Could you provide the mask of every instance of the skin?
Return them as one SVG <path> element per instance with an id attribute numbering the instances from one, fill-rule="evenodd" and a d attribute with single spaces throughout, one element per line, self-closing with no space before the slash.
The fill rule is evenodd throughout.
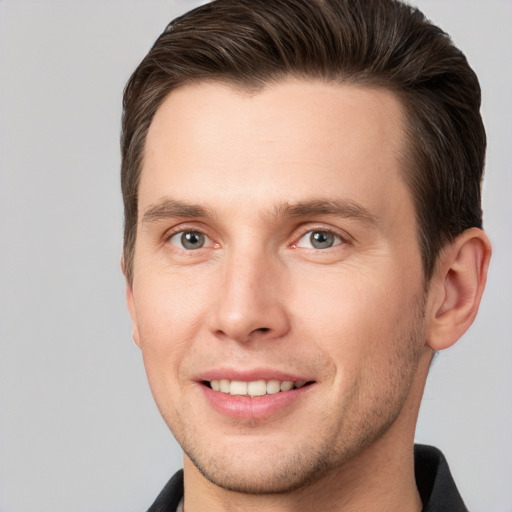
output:
<path id="1" fill-rule="evenodd" d="M 422 510 L 414 480 L 412 447 L 417 414 L 432 352 L 452 345 L 473 320 L 483 288 L 491 247 L 482 231 L 470 230 L 444 251 L 430 284 L 424 283 L 412 197 L 402 179 L 404 127 L 403 107 L 388 90 L 290 79 L 251 94 L 217 83 L 190 84 L 170 94 L 156 113 L 148 134 L 139 193 L 139 213 L 133 282 L 127 284 L 127 300 L 132 319 L 134 339 L 141 349 L 152 393 L 163 417 L 184 450 L 185 511 L 218 510 L 380 510 Z M 262 417 L 232 417 L 216 410 L 205 396 L 203 378 L 210 372 L 249 375 L 280 372 L 305 378 L 309 383 L 294 400 Z M 204 244 L 196 249 L 182 247 L 183 231 L 204 237 Z M 310 235 L 315 232 L 333 237 L 331 247 L 312 246 Z"/>

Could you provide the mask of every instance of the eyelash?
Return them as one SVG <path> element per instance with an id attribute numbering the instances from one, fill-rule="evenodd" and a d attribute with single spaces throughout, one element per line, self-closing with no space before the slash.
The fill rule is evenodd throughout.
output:
<path id="1" fill-rule="evenodd" d="M 297 245 L 302 238 L 309 234 L 312 234 L 316 232 L 329 234 L 339 239 L 339 241 L 332 246 L 324 249 L 306 248 L 304 249 L 323 251 L 341 245 L 349 243 L 349 237 L 345 234 L 326 226 L 309 226 L 303 228 L 298 235 L 293 237 L 294 241 L 290 246 L 293 248 L 300 248 Z M 189 232 L 192 233 L 198 233 L 204 235 L 211 243 L 213 240 L 206 232 L 206 230 L 193 226 L 181 225 L 164 233 L 162 238 L 164 243 L 173 245 L 170 240 L 175 236 Z M 194 252 L 193 249 L 188 249 L 174 245 L 176 249 L 186 252 Z M 219 247 L 218 243 L 213 242 L 215 247 Z M 195 249 L 196 251 L 205 247 L 200 247 L 202 248 Z"/>
<path id="2" fill-rule="evenodd" d="M 294 241 L 291 247 L 298 248 L 297 244 L 298 244 L 300 240 L 304 238 L 306 235 L 316 233 L 325 233 L 333 236 L 339 239 L 340 242 L 336 243 L 332 246 L 328 248 L 323 249 L 307 248 L 313 250 L 324 251 L 340 245 L 348 243 L 348 237 L 336 230 L 329 227 L 322 226 L 318 226 L 312 227 L 309 226 L 302 231 L 299 236 L 295 237 L 295 243 Z"/>
<path id="3" fill-rule="evenodd" d="M 169 244 L 173 245 L 170 240 L 175 236 L 180 234 L 191 233 L 197 233 L 202 235 L 208 239 L 211 243 L 212 239 L 204 230 L 195 226 L 180 225 L 164 233 L 162 239 L 164 244 Z M 187 252 L 193 252 L 194 250 L 180 247 L 174 245 L 175 249 Z M 215 243 L 216 247 L 219 245 Z M 195 250 L 198 250 L 201 248 L 195 249 Z"/>

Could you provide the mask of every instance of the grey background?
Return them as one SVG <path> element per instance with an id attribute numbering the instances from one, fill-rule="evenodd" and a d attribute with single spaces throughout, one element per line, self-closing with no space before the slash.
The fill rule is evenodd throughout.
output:
<path id="1" fill-rule="evenodd" d="M 129 321 L 125 310 L 123 282 L 118 263 L 121 250 L 122 209 L 118 182 L 119 157 L 118 142 L 121 92 L 128 76 L 170 19 L 199 3 L 194 1 L 44 0 L 0 0 L 0 512 L 127 512 L 144 510 L 180 463 L 180 452 L 159 416 L 148 389 L 139 352 L 131 340 Z M 436 22 L 452 35 L 480 76 L 484 93 L 483 108 L 489 139 L 485 202 L 486 228 L 495 246 L 488 286 L 477 323 L 457 345 L 440 356 L 431 373 L 418 426 L 417 439 L 443 448 L 463 495 L 473 511 L 512 512 L 512 172 L 512 58 L 512 3 L 505 0 L 425 0 L 415 2 Z"/>

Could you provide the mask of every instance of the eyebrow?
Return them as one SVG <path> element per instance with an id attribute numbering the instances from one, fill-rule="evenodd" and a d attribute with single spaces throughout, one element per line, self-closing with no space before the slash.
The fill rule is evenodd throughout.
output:
<path id="1" fill-rule="evenodd" d="M 330 215 L 342 218 L 351 218 L 373 224 L 377 222 L 377 216 L 361 205 L 348 199 L 313 199 L 315 200 L 304 201 L 293 203 L 286 203 L 276 208 L 276 216 L 301 217 L 316 215 Z"/>
<path id="2" fill-rule="evenodd" d="M 294 203 L 286 202 L 279 205 L 274 208 L 273 215 L 276 218 L 289 217 L 304 217 L 316 215 L 330 215 L 341 218 L 350 218 L 373 224 L 377 222 L 377 216 L 361 205 L 350 200 L 346 199 L 314 199 Z M 214 215 L 211 209 L 200 205 L 187 203 L 169 198 L 165 198 L 159 202 L 148 207 L 143 214 L 142 219 L 142 224 L 154 223 L 171 218 L 213 218 Z"/>
<path id="3" fill-rule="evenodd" d="M 149 223 L 154 223 L 171 218 L 209 218 L 213 217 L 211 210 L 202 206 L 183 202 L 168 198 L 155 204 L 151 205 L 146 209 L 142 218 L 142 224 Z"/>

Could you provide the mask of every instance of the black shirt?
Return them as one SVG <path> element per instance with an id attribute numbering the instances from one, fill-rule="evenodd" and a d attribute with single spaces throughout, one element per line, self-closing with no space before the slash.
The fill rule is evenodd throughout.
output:
<path id="1" fill-rule="evenodd" d="M 414 453 L 415 457 L 415 471 L 416 483 L 423 505 L 423 512 L 468 512 L 468 511 L 458 491 L 445 458 L 441 451 L 434 447 L 423 445 L 415 445 Z"/>
<path id="2" fill-rule="evenodd" d="M 468 512 L 452 478 L 446 459 L 438 449 L 430 446 L 422 445 L 415 445 L 414 449 L 416 482 L 423 505 L 423 512 Z M 175 512 L 178 505 L 183 495 L 183 473 L 181 469 L 170 479 L 148 511 L 149 512 Z"/>

